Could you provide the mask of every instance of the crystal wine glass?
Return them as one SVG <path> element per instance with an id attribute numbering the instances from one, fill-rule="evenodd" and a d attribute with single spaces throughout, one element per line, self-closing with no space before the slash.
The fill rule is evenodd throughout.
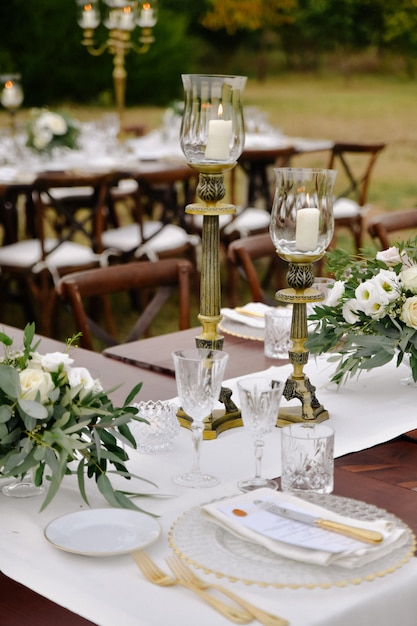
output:
<path id="1" fill-rule="evenodd" d="M 217 478 L 201 471 L 200 466 L 200 452 L 205 418 L 209 416 L 219 398 L 228 356 L 224 351 L 197 348 L 195 349 L 179 350 L 172 353 L 175 369 L 177 389 L 182 408 L 193 420 L 191 425 L 194 456 L 193 464 L 190 471 L 174 477 L 174 482 L 183 486 L 196 488 L 213 486 L 219 483 Z"/>
<path id="2" fill-rule="evenodd" d="M 277 490 L 278 486 L 276 482 L 261 476 L 261 470 L 265 436 L 272 431 L 276 424 L 280 402 L 284 388 L 284 382 L 272 381 L 268 378 L 256 377 L 254 378 L 246 378 L 238 381 L 237 385 L 242 418 L 244 426 L 252 435 L 254 443 L 255 459 L 255 477 L 238 481 L 238 486 L 241 491 L 246 492 L 265 487 Z"/>

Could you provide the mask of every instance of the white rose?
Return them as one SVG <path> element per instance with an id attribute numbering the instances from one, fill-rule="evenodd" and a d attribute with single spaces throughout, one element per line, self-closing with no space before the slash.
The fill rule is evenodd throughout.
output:
<path id="1" fill-rule="evenodd" d="M 102 389 L 101 385 L 98 380 L 94 379 L 90 373 L 89 370 L 83 367 L 77 367 L 71 368 L 68 372 L 68 380 L 71 388 L 81 385 L 87 390 L 101 391 Z"/>
<path id="2" fill-rule="evenodd" d="M 354 299 L 350 299 L 343 304 L 342 309 L 342 314 L 345 320 L 349 324 L 355 324 L 359 319 L 358 314 L 357 316 L 358 311 L 362 310 L 358 301 Z"/>
<path id="3" fill-rule="evenodd" d="M 54 135 L 64 135 L 67 131 L 68 128 L 65 120 L 62 116 L 55 113 L 50 113 L 49 116 L 48 124 Z"/>
<path id="4" fill-rule="evenodd" d="M 417 296 L 411 296 L 413 297 L 407 298 L 402 308 L 401 316 L 400 316 L 402 320 L 407 326 L 412 328 L 417 329 Z"/>
<path id="5" fill-rule="evenodd" d="M 19 377 L 22 391 L 21 397 L 26 400 L 35 400 L 38 393 L 40 394 L 40 402 L 43 403 L 48 400 L 49 393 L 55 388 L 50 374 L 39 369 L 28 368 L 19 373 Z"/>
<path id="6" fill-rule="evenodd" d="M 345 283 L 339 280 L 334 283 L 332 287 L 329 291 L 329 295 L 327 297 L 327 303 L 326 301 L 327 306 L 335 306 L 339 302 L 343 295 L 345 290 Z"/>
<path id="7" fill-rule="evenodd" d="M 44 355 L 40 356 L 41 365 L 43 369 L 49 372 L 57 372 L 60 365 L 62 364 L 64 371 L 68 371 L 70 367 L 74 361 L 67 353 L 55 352 L 53 353 L 48 353 Z"/>
<path id="8" fill-rule="evenodd" d="M 414 294 L 417 294 L 417 264 L 407 268 L 401 271 L 400 275 L 400 279 L 405 289 L 410 291 Z"/>
<path id="9" fill-rule="evenodd" d="M 376 259 L 381 261 L 389 265 L 396 265 L 402 261 L 398 247 L 393 246 L 383 251 L 379 251 L 376 255 Z"/>
<path id="10" fill-rule="evenodd" d="M 37 119 L 34 126 L 36 130 L 42 131 L 43 130 L 49 131 L 52 135 L 64 135 L 67 131 L 67 123 L 61 115 L 55 113 L 49 112 L 45 112 Z"/>

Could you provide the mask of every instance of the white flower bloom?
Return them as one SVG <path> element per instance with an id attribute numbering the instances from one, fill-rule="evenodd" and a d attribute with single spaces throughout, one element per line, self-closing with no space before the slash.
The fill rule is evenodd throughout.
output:
<path id="1" fill-rule="evenodd" d="M 389 298 L 379 282 L 373 278 L 363 282 L 356 288 L 355 293 L 356 298 L 359 303 L 360 309 L 367 315 L 377 318 L 382 317 L 384 313 L 384 308 L 389 302 Z"/>
<path id="2" fill-rule="evenodd" d="M 21 398 L 27 400 L 35 400 L 38 393 L 40 394 L 40 402 L 42 403 L 47 402 L 49 393 L 55 388 L 50 374 L 39 369 L 26 368 L 26 369 L 19 373 L 19 376 L 22 392 Z"/>
<path id="3" fill-rule="evenodd" d="M 401 317 L 402 321 L 409 327 L 417 329 L 417 296 L 411 296 L 413 297 L 407 298 L 402 308 Z"/>
<path id="4" fill-rule="evenodd" d="M 355 299 L 351 299 L 343 303 L 342 310 L 342 314 L 345 320 L 349 324 L 355 324 L 359 319 L 357 313 L 362 310 L 359 302 Z"/>
<path id="5" fill-rule="evenodd" d="M 42 129 L 48 130 L 54 135 L 64 135 L 68 129 L 67 124 L 64 118 L 60 115 L 56 113 L 50 112 L 45 112 L 36 120 L 35 125 L 35 129 L 43 130 Z"/>
<path id="6" fill-rule="evenodd" d="M 372 280 L 379 285 L 388 298 L 389 302 L 396 300 L 400 294 L 400 290 L 399 277 L 394 271 L 382 269 Z"/>
<path id="7" fill-rule="evenodd" d="M 49 372 L 57 372 L 60 365 L 63 364 L 63 369 L 68 372 L 71 366 L 74 361 L 67 353 L 55 352 L 53 353 L 46 353 L 45 355 L 41 355 L 40 359 L 42 368 Z"/>
<path id="8" fill-rule="evenodd" d="M 329 295 L 327 297 L 327 303 L 326 301 L 327 306 L 334 306 L 338 304 L 342 297 L 344 293 L 345 289 L 345 283 L 339 280 L 334 283 L 332 287 L 329 291 Z"/>
<path id="9" fill-rule="evenodd" d="M 69 383 L 71 388 L 81 385 L 87 390 L 102 391 L 101 383 L 96 379 L 94 379 L 87 368 L 81 367 L 76 367 L 72 368 L 68 371 L 68 377 Z"/>
<path id="10" fill-rule="evenodd" d="M 402 260 L 398 247 L 393 246 L 385 250 L 377 252 L 376 259 L 382 261 L 388 265 L 395 265 L 403 261 Z"/>
<path id="11" fill-rule="evenodd" d="M 400 279 L 402 284 L 405 289 L 410 291 L 414 294 L 417 294 L 417 265 L 413 265 L 405 269 L 400 272 Z"/>
<path id="12" fill-rule="evenodd" d="M 47 128 L 43 128 L 35 131 L 33 141 L 34 146 L 37 150 L 41 150 L 45 148 L 49 144 L 53 137 L 53 133 Z"/>

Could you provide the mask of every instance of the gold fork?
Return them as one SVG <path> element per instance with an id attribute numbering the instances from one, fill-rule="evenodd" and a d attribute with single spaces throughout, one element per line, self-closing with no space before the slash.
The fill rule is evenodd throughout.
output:
<path id="1" fill-rule="evenodd" d="M 258 621 L 265 626 L 288 626 L 288 621 L 282 618 L 269 613 L 247 601 L 234 593 L 227 588 L 215 583 L 208 583 L 200 578 L 177 556 L 172 556 L 165 559 L 173 573 L 177 576 L 179 580 L 183 580 L 193 586 L 203 590 L 211 588 L 221 592 L 245 609 Z"/>
<path id="2" fill-rule="evenodd" d="M 206 591 L 185 581 L 169 575 L 160 569 L 147 553 L 143 551 L 136 551 L 131 553 L 132 556 L 139 568 L 147 579 L 154 584 L 161 586 L 170 586 L 178 584 L 183 586 L 193 591 L 197 594 L 226 618 L 238 624 L 247 624 L 253 620 L 253 616 L 247 611 L 223 602 L 219 600 Z"/>

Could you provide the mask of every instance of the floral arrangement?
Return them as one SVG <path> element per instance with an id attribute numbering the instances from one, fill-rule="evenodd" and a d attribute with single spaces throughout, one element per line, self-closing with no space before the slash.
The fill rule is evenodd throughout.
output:
<path id="1" fill-rule="evenodd" d="M 127 479 L 138 478 L 127 471 L 125 463 L 129 459 L 124 446 L 136 447 L 136 442 L 129 428 L 129 422 L 133 419 L 143 422 L 131 404 L 141 387 L 141 382 L 131 391 L 121 408 L 115 408 L 98 380 L 93 378 L 86 368 L 74 367 L 69 351 L 78 335 L 67 341 L 65 352 L 58 352 L 41 355 L 36 349 L 38 344 L 33 345 L 35 329 L 34 324 L 28 324 L 24 330 L 23 349 L 13 350 L 13 340 L 4 333 L 0 333 L 0 341 L 4 346 L 4 355 L 0 360 L 0 477 L 20 477 L 31 471 L 36 486 L 49 484 L 41 509 L 45 508 L 56 494 L 66 474 L 76 474 L 80 492 L 84 500 L 88 504 L 85 486 L 85 477 L 94 478 L 98 489 L 109 503 L 116 507 L 139 509 L 131 499 L 139 494 L 114 489 L 108 475 L 115 472 Z"/>
<path id="2" fill-rule="evenodd" d="M 39 152 L 49 152 L 56 147 L 66 147 L 70 149 L 76 149 L 78 146 L 78 140 L 80 129 L 78 122 L 65 113 L 52 112 L 45 108 L 40 109 L 31 109 L 31 117 L 27 129 L 28 133 L 27 146 Z"/>
<path id="3" fill-rule="evenodd" d="M 309 336 L 306 346 L 312 354 L 334 353 L 329 360 L 338 362 L 332 380 L 338 384 L 362 370 L 368 370 L 385 364 L 395 358 L 397 366 L 408 356 L 413 380 L 417 381 L 417 238 L 399 244 L 381 252 L 362 250 L 359 256 L 353 256 L 342 250 L 334 249 L 328 252 L 328 265 L 336 280 L 326 305 L 317 305 L 308 319 L 317 322 L 316 328 Z"/>

